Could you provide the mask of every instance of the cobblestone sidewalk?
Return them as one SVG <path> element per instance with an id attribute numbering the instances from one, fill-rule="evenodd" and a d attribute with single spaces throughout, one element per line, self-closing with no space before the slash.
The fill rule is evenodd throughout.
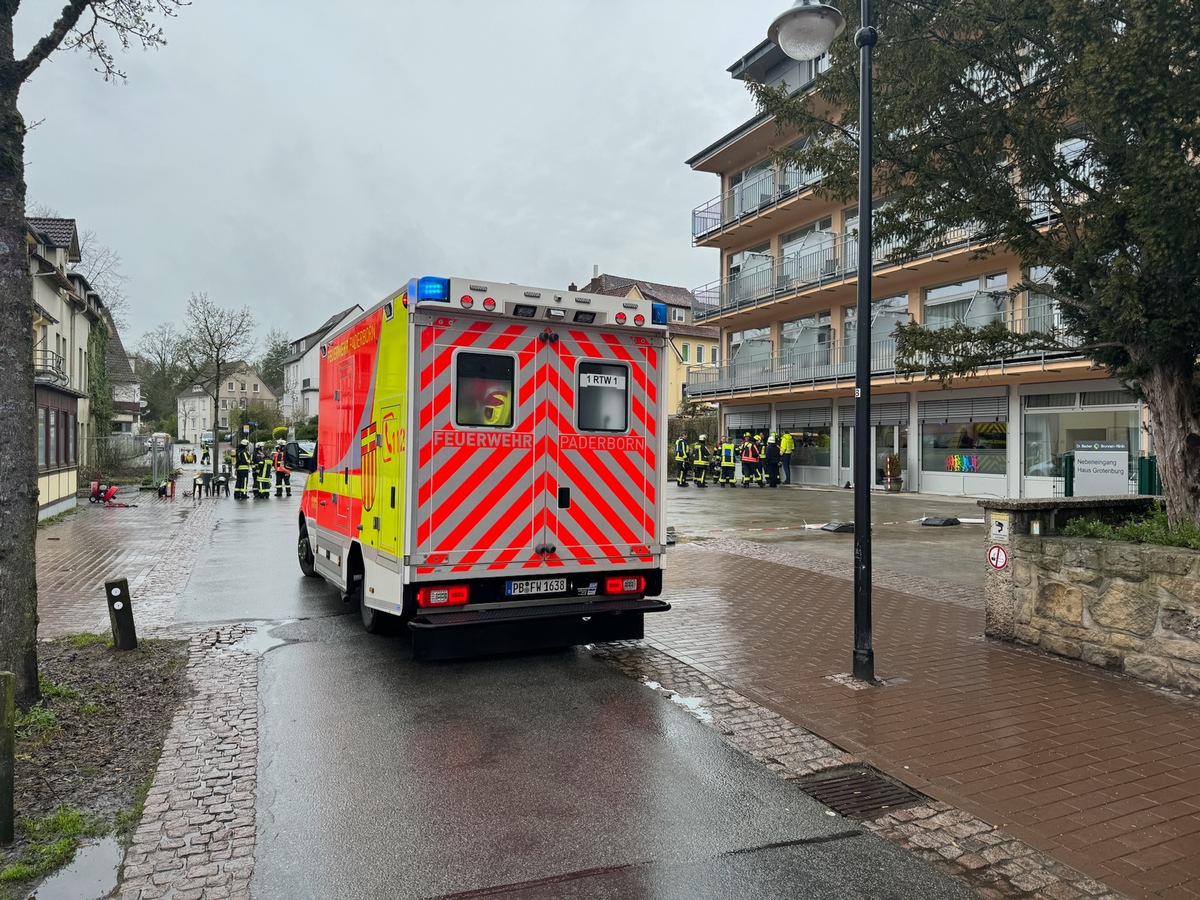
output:
<path id="1" fill-rule="evenodd" d="M 983 898 L 1051 898 L 1055 900 L 1120 900 L 1122 895 L 1045 855 L 991 825 L 941 802 L 930 800 L 920 805 L 899 809 L 859 824 L 938 866 L 943 872 L 965 882 Z M 612 662 L 626 674 L 663 693 L 665 698 L 682 706 L 730 742 L 784 779 L 796 781 L 817 773 L 862 764 L 859 758 L 755 703 L 674 657 L 669 649 L 650 641 L 594 646 L 593 653 Z"/>

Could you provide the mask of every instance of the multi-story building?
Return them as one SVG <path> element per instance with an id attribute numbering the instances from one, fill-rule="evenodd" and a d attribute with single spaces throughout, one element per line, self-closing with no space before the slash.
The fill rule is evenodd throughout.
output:
<path id="1" fill-rule="evenodd" d="M 693 321 L 693 297 L 691 291 L 685 288 L 623 277 L 596 273 L 589 283 L 578 289 L 582 292 L 661 302 L 668 306 L 668 344 L 671 350 L 668 377 L 668 396 L 670 400 L 666 407 L 671 415 L 676 415 L 687 400 L 685 389 L 689 370 L 693 367 L 712 367 L 719 363 L 719 328 L 697 325 Z M 572 284 L 569 290 L 578 290 Z"/>
<path id="2" fill-rule="evenodd" d="M 361 306 L 357 304 L 333 315 L 312 332 L 291 342 L 289 356 L 284 359 L 284 385 L 281 406 L 284 421 L 291 424 L 297 423 L 316 415 L 318 410 L 320 357 L 319 348 L 325 336 L 339 324 L 363 311 Z"/>
<path id="3" fill-rule="evenodd" d="M 76 505 L 79 467 L 94 463 L 96 438 L 88 396 L 90 359 L 89 341 L 93 328 L 103 328 L 104 309 L 99 294 L 91 290 L 83 276 L 68 271 L 69 266 L 80 261 L 80 250 L 75 220 L 36 217 L 27 219 L 26 248 L 33 280 L 33 321 L 35 401 L 37 411 L 39 518 L 49 517 Z"/>
<path id="4" fill-rule="evenodd" d="M 113 416 L 111 431 L 115 434 L 123 433 L 136 435 L 140 433 L 143 402 L 141 397 L 140 380 L 136 374 L 134 361 L 125 350 L 119 331 L 106 309 L 105 320 L 109 330 L 106 358 L 107 375 L 113 396 Z"/>
<path id="5" fill-rule="evenodd" d="M 232 365 L 230 373 L 224 376 L 216 392 L 217 408 L 217 422 L 213 422 L 213 398 L 202 384 L 191 384 L 177 395 L 178 439 L 199 444 L 205 432 L 213 432 L 219 440 L 227 433 L 230 425 L 230 410 L 243 409 L 259 404 L 274 408 L 278 407 L 279 399 L 253 367 L 243 362 Z"/>
<path id="6" fill-rule="evenodd" d="M 692 244 L 720 250 L 720 277 L 694 291 L 695 322 L 721 328 L 721 364 L 689 371 L 688 397 L 719 402 L 725 432 L 755 430 L 791 431 L 796 439 L 792 476 L 808 484 L 845 484 L 852 481 L 857 273 L 857 205 L 818 197 L 822 173 L 777 166 L 771 159 L 775 147 L 801 145 L 805 134 L 780 132 L 773 117 L 760 113 L 687 160 L 690 167 L 718 176 L 721 192 L 692 212 Z M 1078 440 L 1126 441 L 1131 457 L 1148 452 L 1148 416 L 1133 394 L 1074 351 L 1034 352 L 995 361 L 946 389 L 933 379 L 907 378 L 896 372 L 894 331 L 897 324 L 914 320 L 931 326 L 1002 321 L 1013 331 L 1062 331 L 1058 310 L 1051 298 L 1015 289 L 1024 277 L 1019 258 L 1002 248 L 985 258 L 974 258 L 980 241 L 965 228 L 918 255 L 893 263 L 887 246 L 873 247 L 871 338 L 873 484 L 882 485 L 884 456 L 899 454 L 905 490 L 958 495 L 1051 496 L 1059 490 L 1064 456 Z M 758 46 L 728 69 L 734 78 L 810 90 L 828 60 L 797 63 L 768 41 Z"/>

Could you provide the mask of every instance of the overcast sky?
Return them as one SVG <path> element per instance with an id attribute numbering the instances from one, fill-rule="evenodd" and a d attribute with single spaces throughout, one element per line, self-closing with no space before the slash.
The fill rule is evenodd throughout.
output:
<path id="1" fill-rule="evenodd" d="M 689 211 L 719 193 L 716 176 L 689 171 L 684 161 L 755 114 L 750 96 L 725 70 L 764 38 L 770 20 L 791 4 L 786 0 L 198 0 L 165 23 L 168 46 L 156 51 L 131 50 L 118 58 L 128 83 L 107 85 L 84 54 L 57 52 L 22 90 L 20 109 L 33 129 L 26 150 L 29 202 L 54 208 L 121 254 L 130 304 L 125 344 L 132 350 L 143 332 L 166 320 L 179 323 L 189 294 L 204 291 L 221 306 L 253 310 L 261 337 L 273 325 L 300 337 L 335 311 L 358 302 L 368 307 L 414 275 L 456 275 L 548 287 L 587 282 L 593 270 L 693 288 L 719 277 L 717 251 L 691 248 Z M 49 28 L 63 0 L 24 0 L 17 22 L 18 55 Z"/>

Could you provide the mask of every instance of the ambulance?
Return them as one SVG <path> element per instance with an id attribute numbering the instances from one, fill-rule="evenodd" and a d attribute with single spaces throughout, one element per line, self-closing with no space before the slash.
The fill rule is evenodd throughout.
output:
<path id="1" fill-rule="evenodd" d="M 284 449 L 287 467 L 310 472 L 300 505 L 297 552 L 302 572 L 328 580 L 357 608 L 366 631 L 376 634 L 404 621 L 411 631 L 414 658 L 426 660 L 641 638 L 644 614 L 671 609 L 661 599 L 666 535 L 664 520 L 667 306 L 649 301 L 460 278 L 420 277 L 324 339 L 320 348 L 319 423 L 316 453 L 303 453 L 295 442 Z"/>

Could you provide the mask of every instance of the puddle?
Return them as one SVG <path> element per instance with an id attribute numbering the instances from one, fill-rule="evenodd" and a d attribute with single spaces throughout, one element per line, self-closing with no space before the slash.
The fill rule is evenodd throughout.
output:
<path id="1" fill-rule="evenodd" d="M 123 852 L 115 835 L 110 835 L 80 846 L 72 862 L 40 884 L 34 893 L 39 900 L 81 900 L 85 898 L 101 898 L 107 896 L 117 886 L 117 875 Z"/>
<path id="2" fill-rule="evenodd" d="M 295 620 L 288 620 L 281 622 L 261 623 L 251 632 L 238 641 L 234 648 L 258 655 L 264 655 L 267 651 L 286 644 L 286 640 L 274 637 L 267 629 L 273 629 L 279 625 L 286 625 Z"/>

